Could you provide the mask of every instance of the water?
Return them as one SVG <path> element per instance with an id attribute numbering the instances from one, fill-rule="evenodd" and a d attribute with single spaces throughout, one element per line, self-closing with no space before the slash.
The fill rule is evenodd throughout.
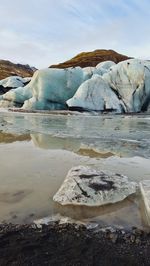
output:
<path id="1" fill-rule="evenodd" d="M 139 195 L 133 196 L 118 204 L 98 208 L 76 207 L 63 207 L 53 203 L 53 197 L 63 181 L 69 169 L 76 165 L 87 165 L 98 169 L 109 170 L 127 175 L 130 179 L 138 182 L 145 179 L 150 179 L 150 115 L 125 116 L 121 115 L 112 116 L 108 115 L 102 116 L 97 116 L 86 114 L 71 115 L 49 114 L 30 114 L 7 112 L 0 112 L 0 180 L 1 184 L 0 191 L 0 222 L 4 221 L 19 222 L 31 222 L 35 219 L 45 216 L 59 213 L 76 219 L 83 220 L 97 221 L 102 224 L 109 224 L 128 226 L 136 225 L 139 226 L 145 226 L 145 222 L 142 210 L 142 203 Z"/>

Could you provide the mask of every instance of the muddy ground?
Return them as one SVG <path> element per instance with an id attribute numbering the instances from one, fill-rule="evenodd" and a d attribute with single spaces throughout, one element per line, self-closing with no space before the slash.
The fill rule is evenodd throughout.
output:
<path id="1" fill-rule="evenodd" d="M 83 225 L 69 224 L 59 224 L 56 222 L 52 222 L 51 224 L 38 227 L 34 224 L 30 225 L 18 225 L 6 224 L 0 225 L 0 265 L 3 266 L 7 265 L 12 266 L 29 266 L 33 265 L 38 266 L 48 265 L 53 266 L 53 265 L 66 266 L 104 266 L 108 265 L 119 266 L 135 265 L 146 266 L 150 265 L 150 233 L 134 228 L 130 231 L 106 229 L 107 230 L 97 229 L 89 229 Z"/>

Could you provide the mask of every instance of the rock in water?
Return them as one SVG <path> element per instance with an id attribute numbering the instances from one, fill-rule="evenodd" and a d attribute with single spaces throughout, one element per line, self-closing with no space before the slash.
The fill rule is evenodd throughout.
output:
<path id="1" fill-rule="evenodd" d="M 67 103 L 70 109 L 77 109 L 79 108 L 84 110 L 93 111 L 113 111 L 121 113 L 122 111 L 122 103 L 118 98 L 114 92 L 109 86 L 108 83 L 103 80 L 101 76 L 97 75 L 93 75 L 93 77 L 82 84 L 81 85 L 73 97 L 67 101 Z"/>
<path id="2" fill-rule="evenodd" d="M 136 183 L 128 181 L 128 177 L 118 174 L 114 174 L 110 172 L 106 171 L 98 171 L 88 167 L 82 166 L 77 166 L 79 167 L 74 167 L 69 171 L 67 176 L 62 185 L 56 194 L 54 195 L 53 200 L 63 205 L 75 205 L 96 206 L 100 206 L 121 201 L 130 195 L 136 192 L 136 187 L 137 187 Z"/>

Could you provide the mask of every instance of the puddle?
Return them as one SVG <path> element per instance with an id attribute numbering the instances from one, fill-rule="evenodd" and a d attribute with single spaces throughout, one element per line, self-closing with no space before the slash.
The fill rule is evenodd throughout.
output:
<path id="1" fill-rule="evenodd" d="M 31 138 L 29 134 L 17 135 L 18 134 L 14 135 L 16 134 L 6 133 L 0 132 L 0 143 L 10 143 L 18 141 L 24 141 L 31 140 Z"/>
<path id="2" fill-rule="evenodd" d="M 122 174 L 127 175 L 131 180 L 139 182 L 142 180 L 150 178 L 150 120 L 136 117 L 98 117 L 81 115 L 75 116 L 44 115 L 24 114 L 0 113 L 0 184 L 0 222 L 5 221 L 18 223 L 31 222 L 36 219 L 59 213 L 62 215 L 71 217 L 75 219 L 86 220 L 108 225 L 141 226 L 145 226 L 145 222 L 139 196 L 135 197 L 130 197 L 122 202 L 116 204 L 98 208 L 76 207 L 67 206 L 63 207 L 53 202 L 52 198 L 61 185 L 67 173 L 73 166 L 82 165 L 87 165 L 100 170 L 108 170 Z"/>

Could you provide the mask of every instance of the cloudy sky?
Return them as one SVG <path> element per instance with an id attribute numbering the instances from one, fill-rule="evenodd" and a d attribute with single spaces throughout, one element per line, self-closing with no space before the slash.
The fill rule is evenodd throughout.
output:
<path id="1" fill-rule="evenodd" d="M 84 51 L 91 51 L 97 49 L 113 49 L 121 53 L 136 57 L 150 59 L 150 0 L 12 0 L 0 0 L 0 58 L 10 60 L 14 62 L 27 63 L 38 68 L 46 67 L 54 63 L 61 62 L 71 58 L 78 53 Z"/>

